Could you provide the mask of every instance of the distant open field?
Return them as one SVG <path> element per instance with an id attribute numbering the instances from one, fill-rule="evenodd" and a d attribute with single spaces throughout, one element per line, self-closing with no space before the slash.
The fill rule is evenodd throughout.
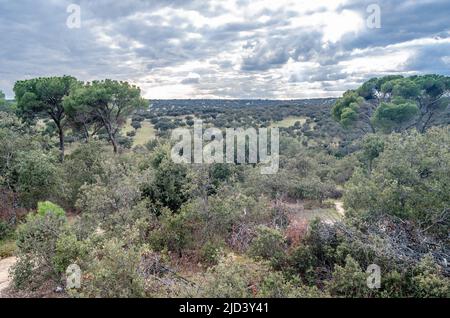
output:
<path id="1" fill-rule="evenodd" d="M 153 126 L 150 122 L 146 121 L 141 121 L 141 128 L 136 130 L 136 135 L 129 138 L 133 138 L 133 147 L 140 145 L 143 146 L 148 142 L 156 137 L 155 130 Z M 74 141 L 76 142 L 66 143 L 66 154 L 70 154 L 82 143 L 79 141 Z M 122 135 L 126 135 L 127 133 L 135 130 L 131 125 L 131 118 L 128 118 L 127 121 L 121 131 Z M 39 127 L 43 130 L 45 127 L 45 123 L 41 122 Z"/>
<path id="2" fill-rule="evenodd" d="M 147 121 L 145 121 L 141 122 L 142 127 L 136 131 L 136 136 L 134 136 L 133 140 L 133 147 L 139 145 L 144 145 L 149 141 L 155 138 L 155 130 L 152 124 Z"/>
<path id="3" fill-rule="evenodd" d="M 155 138 L 155 130 L 153 126 L 150 122 L 146 121 L 142 121 L 141 124 L 141 128 L 137 129 L 136 131 L 136 135 L 132 137 L 133 139 L 133 147 L 137 146 L 138 145 L 144 145 L 151 140 Z M 122 130 L 122 134 L 126 135 L 126 133 L 134 130 L 134 129 L 131 125 L 131 118 L 129 118 L 126 123 Z"/>

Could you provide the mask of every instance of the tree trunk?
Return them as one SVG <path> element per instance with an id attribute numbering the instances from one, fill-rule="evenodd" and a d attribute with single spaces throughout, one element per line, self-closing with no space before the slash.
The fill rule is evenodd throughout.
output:
<path id="1" fill-rule="evenodd" d="M 433 116 L 434 115 L 432 111 L 430 111 L 429 114 L 428 118 L 425 121 L 422 126 L 420 130 L 420 133 L 425 133 L 428 127 L 429 122 L 430 124 L 431 119 Z"/>
<path id="2" fill-rule="evenodd" d="M 110 121 L 106 120 L 104 116 L 100 113 L 100 117 L 104 127 L 105 128 L 107 132 L 111 143 L 113 147 L 114 153 L 117 153 L 118 151 L 118 147 L 117 142 L 115 138 L 115 134 L 117 133 L 117 130 L 115 131 L 112 129 Z"/>
<path id="3" fill-rule="evenodd" d="M 117 153 L 118 151 L 118 147 L 116 139 L 114 134 L 112 133 L 111 128 L 109 125 L 105 125 L 105 127 L 107 131 L 111 144 L 112 144 L 114 153 Z"/>
<path id="4" fill-rule="evenodd" d="M 88 143 L 89 141 L 89 137 L 90 137 L 88 129 L 86 125 L 87 124 L 83 124 L 83 128 L 84 132 L 85 142 Z"/>
<path id="5" fill-rule="evenodd" d="M 118 148 L 117 143 L 114 137 L 110 137 L 111 141 L 111 142 L 113 146 L 114 153 L 117 153 L 118 152 Z"/>
<path id="6" fill-rule="evenodd" d="M 59 141 L 60 157 L 60 161 L 63 162 L 64 160 L 65 147 L 64 142 L 64 132 L 60 124 L 57 124 L 57 125 L 59 132 Z"/>

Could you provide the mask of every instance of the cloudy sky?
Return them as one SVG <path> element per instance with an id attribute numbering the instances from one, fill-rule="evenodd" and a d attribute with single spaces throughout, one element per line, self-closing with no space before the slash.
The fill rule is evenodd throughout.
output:
<path id="1" fill-rule="evenodd" d="M 450 0 L 410 0 L 406 1 L 384 0 L 183 0 L 92 0 L 0 0 L 0 32 L 1 36 L 0 65 L 0 88 L 9 98 L 13 97 L 12 87 L 17 79 L 68 74 L 83 80 L 110 78 L 130 81 L 140 86 L 146 98 L 279 98 L 283 99 L 336 96 L 371 77 L 397 73 L 405 74 L 432 73 L 450 75 Z M 67 19 L 73 16 L 67 10 L 72 3 L 80 6 L 81 28 L 68 28 Z M 373 2 L 379 5 L 381 16 L 381 28 L 368 27 L 367 20 L 374 22 L 370 6 Z"/>

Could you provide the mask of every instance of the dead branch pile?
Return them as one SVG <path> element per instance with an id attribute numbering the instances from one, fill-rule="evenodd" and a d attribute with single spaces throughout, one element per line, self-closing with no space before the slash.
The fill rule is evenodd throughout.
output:
<path id="1" fill-rule="evenodd" d="M 386 259 L 390 259 L 392 263 L 400 265 L 408 265 L 415 266 L 426 254 L 431 254 L 434 258 L 437 264 L 441 266 L 443 274 L 450 277 L 450 267 L 447 265 L 450 260 L 450 245 L 445 241 L 440 241 L 426 234 L 412 223 L 389 215 L 384 215 L 375 220 L 362 224 L 360 231 L 343 223 L 339 222 L 332 224 L 321 223 L 318 233 L 320 237 L 325 240 L 330 240 L 337 234 L 343 235 L 348 242 L 359 242 L 367 245 L 367 249 L 371 250 L 379 257 Z"/>

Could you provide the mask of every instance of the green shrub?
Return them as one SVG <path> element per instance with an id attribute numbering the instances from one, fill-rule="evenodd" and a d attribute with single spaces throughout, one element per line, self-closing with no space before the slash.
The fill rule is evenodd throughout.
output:
<path id="1" fill-rule="evenodd" d="M 184 205 L 181 210 L 186 214 L 187 220 L 195 225 L 198 239 L 204 241 L 222 239 L 220 240 L 235 241 L 247 246 L 247 239 L 251 240 L 251 234 L 244 238 L 239 237 L 231 238 L 242 227 L 248 229 L 253 229 L 256 224 L 260 224 L 270 219 L 272 210 L 268 206 L 267 200 L 255 200 L 254 198 L 244 195 L 237 195 L 229 190 L 232 189 L 226 189 L 219 194 L 209 196 L 207 201 L 199 199 Z"/>
<path id="2" fill-rule="evenodd" d="M 443 276 L 438 265 L 434 261 L 433 257 L 430 255 L 426 255 L 421 261 L 414 269 L 414 276 L 412 277 L 411 284 L 412 289 L 413 297 L 420 298 L 446 298 L 450 297 L 450 279 Z"/>
<path id="3" fill-rule="evenodd" d="M 7 222 L 0 220 L 0 241 L 7 238 L 11 235 L 12 231 L 12 229 L 10 225 Z"/>
<path id="4" fill-rule="evenodd" d="M 349 297 L 354 298 L 367 297 L 371 296 L 372 292 L 367 285 L 367 279 L 368 275 L 362 271 L 359 265 L 351 256 L 346 256 L 346 263 L 344 267 L 337 265 L 335 267 L 332 280 L 327 283 L 328 289 L 331 295 L 336 296 Z"/>
<path id="5" fill-rule="evenodd" d="M 33 269 L 33 264 L 31 259 L 26 257 L 19 257 L 15 264 L 10 268 L 10 273 L 12 274 L 14 287 L 18 289 L 29 289 L 31 290 L 36 288 L 46 279 L 40 276 L 36 278 L 35 272 Z"/>
<path id="6" fill-rule="evenodd" d="M 343 241 L 336 249 L 336 263 L 341 264 L 345 264 L 345 262 L 347 255 L 351 255 L 354 260 L 364 268 L 372 264 L 377 264 L 380 266 L 385 267 L 384 264 L 389 265 L 389 259 L 382 259 L 376 255 L 376 245 L 372 241 L 366 240 L 364 241 L 358 238 L 352 238 L 352 241 Z"/>
<path id="7" fill-rule="evenodd" d="M 247 258 L 231 254 L 220 259 L 218 264 L 208 269 L 207 273 L 199 283 L 197 297 L 240 298 L 250 298 L 261 297 L 265 298 L 310 297 L 327 297 L 326 293 L 322 292 L 315 287 L 308 287 L 301 284 L 299 279 L 294 277 L 292 280 L 288 280 L 281 272 L 273 272 L 267 264 L 263 262 L 257 262 Z"/>
<path id="8" fill-rule="evenodd" d="M 223 243 L 216 243 L 211 241 L 207 241 L 202 247 L 200 251 L 200 258 L 201 262 L 208 266 L 210 266 L 217 265 L 223 251 Z"/>
<path id="9" fill-rule="evenodd" d="M 44 201 L 46 202 L 38 202 L 37 211 L 37 212 L 40 216 L 44 216 L 51 213 L 58 217 L 65 218 L 65 211 L 59 206 L 49 201 Z"/>
<path id="10" fill-rule="evenodd" d="M 357 214 L 364 215 L 388 214 L 418 224 L 429 233 L 440 236 L 442 240 L 447 238 L 450 224 L 450 217 L 445 212 L 448 208 L 450 200 L 450 193 L 447 189 L 450 181 L 450 166 L 446 163 L 450 161 L 450 148 L 442 146 L 450 144 L 450 131 L 447 127 L 430 129 L 424 134 L 413 132 L 401 134 L 391 134 L 386 139 L 383 152 L 374 160 L 370 175 L 361 169 L 357 169 L 347 184 L 344 199 L 345 206 L 354 210 Z M 440 222 L 435 221 L 442 218 Z"/>
<path id="11" fill-rule="evenodd" d="M 56 243 L 55 254 L 53 258 L 53 265 L 56 271 L 60 274 L 65 273 L 69 265 L 74 264 L 81 264 L 85 259 L 89 251 L 89 240 L 82 241 L 78 240 L 75 234 L 71 233 L 65 233 L 59 237 Z"/>
<path id="12" fill-rule="evenodd" d="M 300 275 L 308 284 L 316 284 L 318 280 L 322 280 L 330 276 L 335 264 L 337 263 L 336 256 L 336 249 L 342 239 L 336 234 L 336 228 L 318 220 L 320 219 L 315 219 L 310 224 L 309 231 L 307 235 L 299 246 L 290 252 L 290 254 L 288 258 L 289 270 Z"/>
<path id="13" fill-rule="evenodd" d="M 392 271 L 382 276 L 380 294 L 376 296 L 385 298 L 389 297 L 390 298 L 403 298 L 408 296 L 408 281 L 406 275 L 397 271 Z"/>
<path id="14" fill-rule="evenodd" d="M 133 143 L 133 139 L 129 137 L 125 136 L 118 136 L 117 139 L 118 144 L 123 147 L 129 149 L 132 147 Z"/>
<path id="15" fill-rule="evenodd" d="M 140 187 L 139 182 L 141 178 L 146 176 L 141 174 L 139 176 L 133 169 L 129 162 L 122 162 L 118 157 L 103 161 L 101 167 L 102 172 L 92 184 L 84 184 L 79 190 L 78 198 L 75 205 L 77 209 L 92 216 L 92 219 L 102 224 L 102 228 L 106 229 L 115 226 L 119 220 L 125 221 L 129 219 L 126 212 L 133 208 L 141 197 Z"/>
<path id="16" fill-rule="evenodd" d="M 140 121 L 133 121 L 132 120 L 131 125 L 134 129 L 138 129 L 142 127 Z"/>
<path id="17" fill-rule="evenodd" d="M 153 178 L 149 179 L 147 183 L 142 185 L 142 191 L 144 195 L 150 199 L 153 203 L 167 207 L 174 212 L 178 211 L 181 206 L 191 197 L 191 188 L 193 187 L 192 176 L 188 173 L 189 171 L 187 165 L 174 163 L 171 157 L 171 148 L 169 144 L 165 144 L 156 147 L 153 152 L 150 162 L 151 166 L 148 170 L 152 173 Z"/>
<path id="18" fill-rule="evenodd" d="M 112 298 L 118 297 L 122 298 L 131 297 L 142 297 L 145 295 L 144 286 L 144 280 L 139 271 L 139 267 L 143 251 L 133 247 L 125 247 L 122 241 L 115 239 L 111 239 L 96 247 L 89 255 L 90 260 L 86 268 L 83 272 L 82 287 L 80 291 L 74 291 L 74 296 Z"/>
<path id="19" fill-rule="evenodd" d="M 232 255 L 228 255 L 220 260 L 217 266 L 209 268 L 204 278 L 200 283 L 200 297 L 225 298 L 243 298 L 254 297 L 258 294 L 259 286 L 263 278 L 268 272 L 268 267 L 262 264 L 247 259 Z"/>
<path id="20" fill-rule="evenodd" d="M 249 255 L 255 258 L 259 258 L 269 260 L 273 266 L 277 268 L 281 266 L 285 259 L 285 253 L 286 245 L 285 238 L 279 230 L 262 225 L 257 227 L 256 232 L 257 232 L 256 236 L 251 243 L 249 250 Z"/>
<path id="21" fill-rule="evenodd" d="M 107 144 L 101 141 L 92 140 L 87 143 L 83 143 L 77 146 L 75 150 L 67 156 L 62 166 L 63 170 L 64 186 L 63 191 L 65 202 L 69 207 L 74 207 L 78 196 L 80 192 L 80 188 L 85 184 L 89 185 L 95 182 L 97 177 L 103 175 L 104 171 L 105 161 L 107 161 L 108 153 L 104 151 Z"/>
<path id="22" fill-rule="evenodd" d="M 319 267 L 318 260 L 313 251 L 313 250 L 309 245 L 301 244 L 294 250 L 290 253 L 288 261 L 290 268 L 292 273 L 298 274 L 303 278 L 305 282 L 312 284 L 316 283 L 317 279 L 315 269 Z"/>
<path id="23" fill-rule="evenodd" d="M 126 135 L 128 137 L 132 137 L 136 136 L 136 131 L 134 130 L 127 132 Z"/>
<path id="24" fill-rule="evenodd" d="M 269 272 L 265 277 L 261 284 L 260 289 L 258 293 L 258 297 L 267 298 L 317 298 L 330 297 L 324 292 L 320 291 L 317 287 L 313 286 L 308 286 L 302 285 L 299 279 L 295 278 L 291 281 L 287 280 L 280 272 Z"/>
<path id="25" fill-rule="evenodd" d="M 17 175 L 17 189 L 20 194 L 21 203 L 26 207 L 34 207 L 37 201 L 50 199 L 55 197 L 59 194 L 58 187 L 61 184 L 60 171 L 57 161 L 57 156 L 52 153 L 49 154 L 36 150 L 19 153 L 14 168 Z"/>
<path id="26" fill-rule="evenodd" d="M 151 244 L 154 249 L 160 251 L 164 249 L 178 253 L 181 256 L 183 250 L 191 240 L 190 241 L 191 230 L 188 223 L 186 221 L 186 217 L 184 213 L 176 214 L 172 214 L 172 212 L 166 208 L 164 208 L 162 213 L 159 218 L 160 226 L 152 231 L 149 238 Z"/>
<path id="27" fill-rule="evenodd" d="M 18 227 L 17 234 L 18 260 L 17 264 L 13 268 L 13 282 L 17 288 L 36 287 L 43 281 L 49 279 L 59 280 L 60 276 L 53 263 L 56 251 L 56 244 L 60 236 L 68 230 L 66 218 L 59 213 L 51 213 L 45 212 L 41 214 L 37 213 L 31 213 L 27 215 L 26 222 Z"/>

